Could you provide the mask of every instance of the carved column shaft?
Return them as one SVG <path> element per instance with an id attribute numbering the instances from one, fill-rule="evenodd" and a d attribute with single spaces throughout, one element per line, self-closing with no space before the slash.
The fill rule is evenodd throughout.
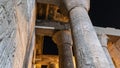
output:
<path id="1" fill-rule="evenodd" d="M 86 11 L 90 10 L 88 8 L 89 0 L 63 0 L 69 12 L 70 20 L 71 18 L 71 24 L 70 22 L 71 26 L 72 32 L 74 44 L 74 46 L 73 46 L 75 51 L 76 63 L 77 68 L 107 68 L 105 67 L 110 68 L 107 58 L 104 52 L 98 39 L 95 31 L 88 15 L 88 12 Z"/>
<path id="2" fill-rule="evenodd" d="M 60 68 L 66 68 L 66 67 L 70 68 L 74 68 L 73 64 L 72 53 L 72 46 L 69 45 L 71 44 L 66 44 L 68 43 L 64 44 L 61 44 L 64 46 L 59 46 L 59 56 L 60 64 Z"/>
<path id="3" fill-rule="evenodd" d="M 60 31 L 56 33 L 55 34 L 53 37 L 54 42 L 57 44 L 59 52 L 59 68 L 74 68 L 73 59 L 72 46 L 72 40 L 70 32 L 66 30 L 67 31 Z"/>

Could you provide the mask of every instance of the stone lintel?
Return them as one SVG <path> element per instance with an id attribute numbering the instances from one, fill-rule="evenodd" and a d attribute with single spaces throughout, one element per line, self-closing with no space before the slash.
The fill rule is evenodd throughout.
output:
<path id="1" fill-rule="evenodd" d="M 48 31 L 48 30 L 52 32 L 54 32 L 56 30 L 63 30 L 68 29 L 69 31 L 70 27 L 70 24 L 68 23 L 55 22 L 49 21 L 39 21 L 37 22 L 37 26 L 40 26 L 38 27 L 34 27 L 38 30 L 41 30 Z M 112 27 L 105 27 L 107 28 L 103 27 L 94 26 L 95 30 L 97 34 L 105 34 L 111 36 L 116 36 L 117 37 L 118 36 L 119 38 L 120 34 L 120 29 L 110 28 Z M 52 33 L 49 34 L 49 31 L 47 34 L 47 31 L 45 35 L 48 34 L 46 35 L 50 35 L 53 36 L 51 35 Z M 40 32 L 40 33 L 44 35 L 44 33 Z"/>

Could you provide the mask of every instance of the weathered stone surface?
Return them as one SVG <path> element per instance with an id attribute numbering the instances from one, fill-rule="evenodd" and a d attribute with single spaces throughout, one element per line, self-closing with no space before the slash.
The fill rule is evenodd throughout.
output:
<path id="1" fill-rule="evenodd" d="M 115 68 L 114 64 L 113 63 L 112 59 L 109 53 L 107 48 L 109 47 L 107 46 L 108 40 L 108 36 L 104 34 L 98 34 L 98 38 L 101 44 L 104 51 L 109 62 L 109 64 L 110 68 Z"/>
<path id="2" fill-rule="evenodd" d="M 29 9 L 27 9 L 28 5 L 27 1 L 29 0 L 0 0 L 0 68 L 22 68 L 25 55 L 26 49 L 27 44 L 28 46 L 28 36 L 29 38 L 28 32 L 31 32 L 31 30 L 29 30 L 29 26 L 31 23 L 29 22 L 31 22 L 29 18 L 31 17 L 32 13 L 32 11 L 34 7 L 33 7 Z M 33 6 L 35 2 L 33 1 L 35 0 L 31 0 L 33 3 L 32 7 Z M 31 13 L 28 13 L 29 10 Z M 32 23 L 34 23 L 33 21 Z M 33 31 L 33 28 L 32 29 Z"/>

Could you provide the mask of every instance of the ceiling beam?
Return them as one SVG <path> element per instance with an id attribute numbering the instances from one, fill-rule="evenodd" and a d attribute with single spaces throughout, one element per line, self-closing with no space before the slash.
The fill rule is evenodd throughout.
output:
<path id="1" fill-rule="evenodd" d="M 60 5 L 60 1 L 58 0 L 37 0 L 37 3 L 41 3 L 50 4 L 58 5 L 59 6 Z"/>

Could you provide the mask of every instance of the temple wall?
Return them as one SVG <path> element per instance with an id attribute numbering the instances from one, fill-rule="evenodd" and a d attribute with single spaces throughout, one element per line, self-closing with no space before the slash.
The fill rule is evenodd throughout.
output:
<path id="1" fill-rule="evenodd" d="M 25 57 L 26 50 L 30 43 L 28 43 L 32 40 L 30 40 L 33 33 L 34 26 L 35 22 L 35 1 L 33 0 L 0 0 L 0 68 L 22 68 L 23 66 L 24 61 Z"/>

